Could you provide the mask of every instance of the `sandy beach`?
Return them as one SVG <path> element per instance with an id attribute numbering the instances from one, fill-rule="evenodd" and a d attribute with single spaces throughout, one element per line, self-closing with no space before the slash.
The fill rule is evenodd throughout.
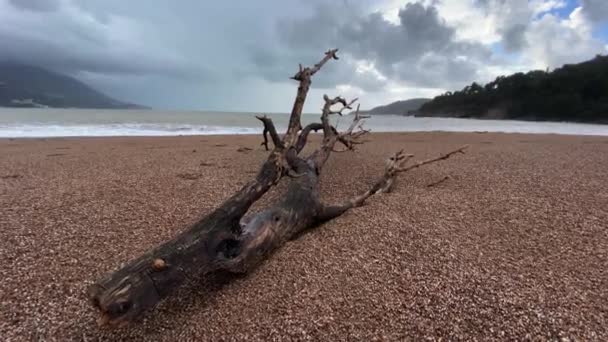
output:
<path id="1" fill-rule="evenodd" d="M 267 154 L 260 146 L 261 136 L 128 137 L 100 138 L 0 139 L 0 335 L 4 341 L 73 341 L 118 340 L 152 341 L 287 340 L 419 340 L 423 338 L 461 340 L 509 340 L 570 338 L 593 341 L 608 340 L 608 137 L 479 133 L 374 133 L 357 153 L 334 153 L 321 178 L 322 198 L 328 203 L 337 202 L 367 189 L 381 173 L 386 156 L 402 148 L 422 160 L 470 143 L 469 153 L 403 174 L 393 193 L 373 197 L 365 207 L 355 209 L 287 244 L 247 277 L 220 275 L 196 277 L 138 322 L 121 329 L 97 328 L 97 314 L 84 296 L 86 287 L 104 274 L 170 238 L 225 199 L 254 175 Z M 255 207 L 265 206 L 282 194 L 286 179 Z M 449 179 L 429 188 L 447 175 Z"/>

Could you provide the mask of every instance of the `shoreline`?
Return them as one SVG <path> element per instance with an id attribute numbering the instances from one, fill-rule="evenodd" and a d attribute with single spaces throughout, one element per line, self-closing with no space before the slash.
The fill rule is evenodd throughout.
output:
<path id="1" fill-rule="evenodd" d="M 229 114 L 252 115 L 252 113 L 264 113 L 271 116 L 278 115 L 288 116 L 289 112 L 279 112 L 257 111 L 252 112 L 240 111 L 212 110 L 179 110 L 146 108 L 86 108 L 54 107 L 12 107 L 0 106 L 0 113 L 14 110 L 26 112 L 31 111 L 53 111 L 57 112 L 61 111 L 106 112 L 112 113 L 121 112 L 145 113 L 164 112 L 189 113 L 204 113 Z M 533 116 L 527 116 L 515 118 L 495 118 L 484 116 L 475 117 L 471 116 L 452 115 L 454 116 L 436 114 L 420 115 L 392 114 L 385 113 L 381 114 L 370 114 L 374 116 L 387 116 L 435 119 L 458 119 L 490 121 L 500 121 L 529 122 L 555 124 L 556 123 L 592 125 L 608 125 L 608 121 L 566 121 L 540 120 Z M 311 112 L 301 114 L 305 116 L 319 116 L 320 113 Z M 369 114 L 369 110 L 361 110 L 361 114 Z M 351 114 L 352 112 L 347 113 L 347 115 Z"/>
<path id="2" fill-rule="evenodd" d="M 262 128 L 253 117 L 253 113 L 225 113 L 221 115 L 208 112 L 193 113 L 152 111 L 144 116 L 119 111 L 110 113 L 88 114 L 75 111 L 65 111 L 51 116 L 40 113 L 6 114 L 0 113 L 0 137 L 9 138 L 30 137 L 68 137 L 107 136 L 111 137 L 124 136 L 167 136 L 216 135 L 236 135 L 259 134 Z M 478 132 L 580 135 L 608 136 L 608 125 L 582 123 L 503 120 L 420 117 L 385 115 L 375 115 L 366 121 L 365 127 L 373 132 L 382 133 L 415 132 L 460 132 L 465 133 Z M 280 114 L 270 114 L 279 132 L 286 127 L 288 116 Z M 340 127 L 350 119 L 339 117 L 333 117 L 331 122 Z M 304 124 L 318 120 L 318 115 L 309 115 L 302 119 Z"/>
<path id="3" fill-rule="evenodd" d="M 197 134 L 175 135 L 97 135 L 67 136 L 43 136 L 21 137 L 0 137 L 0 142 L 4 141 L 37 140 L 77 140 L 100 139 L 127 139 L 131 138 L 138 139 L 156 139 L 202 138 L 209 137 L 225 138 L 236 137 L 262 137 L 262 132 L 258 133 L 240 133 L 228 134 L 224 133 L 216 134 Z M 473 131 L 448 131 L 436 130 L 434 131 L 386 131 L 376 132 L 372 131 L 371 134 L 375 136 L 414 134 L 418 135 L 425 134 L 443 134 L 482 135 L 486 134 L 495 135 L 520 135 L 524 136 L 529 135 L 534 136 L 561 137 L 559 136 L 571 137 L 608 138 L 608 131 L 605 135 L 599 134 L 586 134 L 564 133 L 540 133 L 518 132 Z M 310 132 L 311 136 L 319 136 L 323 133 L 317 132 Z"/>

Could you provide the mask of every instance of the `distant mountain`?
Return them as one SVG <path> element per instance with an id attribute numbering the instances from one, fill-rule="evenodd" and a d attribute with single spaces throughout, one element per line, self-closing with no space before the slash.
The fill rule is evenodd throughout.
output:
<path id="1" fill-rule="evenodd" d="M 422 105 L 431 100 L 426 98 L 416 98 L 412 99 L 399 101 L 394 102 L 387 105 L 379 106 L 366 111 L 360 111 L 363 113 L 375 115 L 381 115 L 385 114 L 396 115 L 410 115 L 412 111 L 417 111 Z"/>
<path id="2" fill-rule="evenodd" d="M 483 86 L 475 82 L 459 91 L 448 92 L 435 98 L 421 107 L 415 116 L 454 117 L 548 121 L 568 121 L 575 122 L 608 123 L 608 56 L 597 55 L 594 59 L 577 64 L 566 65 L 550 72 L 539 70 L 499 77 L 495 80 Z"/>
<path id="3" fill-rule="evenodd" d="M 11 62 L 0 62 L 0 106 L 11 107 L 47 107 L 70 108 L 96 108 L 119 109 L 137 109 L 146 107 L 119 101 L 97 91 L 72 77 L 64 75 L 37 67 Z"/>

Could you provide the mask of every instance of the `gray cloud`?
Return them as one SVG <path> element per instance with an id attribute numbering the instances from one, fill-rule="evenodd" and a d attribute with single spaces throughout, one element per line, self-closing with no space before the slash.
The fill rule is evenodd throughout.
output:
<path id="1" fill-rule="evenodd" d="M 502 33 L 502 40 L 505 50 L 509 52 L 520 51 L 527 45 L 527 43 L 525 35 L 529 25 L 525 24 L 517 23 L 504 29 Z"/>
<path id="2" fill-rule="evenodd" d="M 157 74 L 185 79 L 209 76 L 209 72 L 202 66 L 189 60 L 183 55 L 154 43 L 154 36 L 137 35 L 132 32 L 145 29 L 137 21 L 122 17 L 106 15 L 103 22 L 94 19 L 104 17 L 102 13 L 91 13 L 71 7 L 72 3 L 64 1 L 60 7 L 59 2 L 36 0 L 19 0 L 19 4 L 24 8 L 50 9 L 51 3 L 54 7 L 53 13 L 23 15 L 22 23 L 9 12 L 3 19 L 7 24 L 0 27 L 0 39 L 3 44 L 0 54 L 0 59 L 10 59 L 40 66 L 70 74 L 81 72 L 90 72 L 106 74 Z M 11 5 L 17 0 L 11 0 Z M 88 19 L 89 14 L 93 20 Z"/>
<path id="3" fill-rule="evenodd" d="M 316 110 L 321 100 L 319 95 L 338 85 L 350 85 L 353 92 L 364 91 L 377 97 L 376 103 L 392 95 L 386 89 L 419 87 L 453 89 L 480 78 L 479 71 L 494 63 L 505 65 L 506 58 L 499 62 L 486 45 L 476 42 L 459 40 L 457 28 L 445 22 L 437 11 L 438 2 L 432 0 L 403 4 L 394 22 L 372 10 L 384 6 L 378 1 L 283 0 L 218 2 L 194 0 L 183 0 L 179 2 L 139 0 L 0 0 L 0 59 L 12 59 L 76 76 L 111 95 L 125 100 L 167 108 L 263 109 L 288 110 L 292 102 L 293 84 L 288 78 L 296 72 L 298 63 L 308 65 L 317 61 L 328 48 L 340 47 L 341 62 L 330 63 L 314 79 L 309 110 Z M 535 20 L 526 0 L 478 0 L 478 5 L 497 19 L 495 28 L 506 50 L 528 53 L 535 44 L 534 56 L 563 56 L 563 49 L 555 50 L 555 44 L 544 44 L 544 38 L 530 33 Z M 588 11 L 594 11 L 599 19 L 606 2 L 598 0 L 581 0 Z M 538 32 L 551 35 L 558 22 L 538 24 Z M 573 60 L 583 55 L 573 53 L 555 60 Z M 586 47 L 573 36 L 562 39 Z"/>
<path id="4" fill-rule="evenodd" d="M 185 79 L 198 78 L 202 76 L 210 77 L 211 73 L 196 65 L 189 65 L 188 62 L 170 54 L 158 55 L 150 51 L 131 49 L 124 47 L 112 46 L 106 42 L 96 40 L 92 37 L 81 37 L 77 49 L 68 41 L 58 42 L 23 36 L 18 40 L 12 40 L 16 35 L 9 35 L 5 32 L 0 32 L 0 40 L 7 42 L 0 53 L 0 59 L 16 60 L 26 64 L 41 65 L 49 69 L 69 74 L 73 74 L 84 71 L 105 74 L 132 74 L 136 75 L 155 74 L 175 77 Z"/>
<path id="5" fill-rule="evenodd" d="M 463 84 L 469 83 L 473 80 L 478 79 L 477 74 L 479 66 L 477 63 L 467 59 L 447 58 L 441 55 L 430 53 L 422 57 L 418 60 L 413 62 L 399 63 L 392 66 L 394 72 L 398 74 L 401 79 L 412 85 L 422 87 L 433 87 L 451 85 L 457 87 Z"/>
<path id="6" fill-rule="evenodd" d="M 331 45 L 326 48 L 312 48 L 305 52 L 296 52 L 278 48 L 272 49 L 257 49 L 251 52 L 251 57 L 255 67 L 241 72 L 240 75 L 246 77 L 262 77 L 267 80 L 273 82 L 286 82 L 298 71 L 298 64 L 311 65 L 315 63 L 322 58 L 323 52 L 328 50 Z M 348 84 L 356 86 L 366 91 L 373 91 L 382 88 L 386 83 L 386 79 L 379 79 L 377 75 L 364 72 L 357 72 L 357 64 L 349 54 L 339 53 L 341 60 L 337 63 L 330 63 L 325 66 L 322 72 L 315 75 L 313 82 L 313 87 L 322 88 L 331 88 L 341 84 Z"/>
<path id="7" fill-rule="evenodd" d="M 387 84 L 387 80 L 402 81 L 412 86 L 430 87 L 459 85 L 469 81 L 475 76 L 479 58 L 487 58 L 491 52 L 478 43 L 457 41 L 455 37 L 455 29 L 447 25 L 434 6 L 417 3 L 407 3 L 398 13 L 399 23 L 388 22 L 380 13 L 365 14 L 355 8 L 336 7 L 326 4 L 317 7 L 312 15 L 303 19 L 279 22 L 276 33 L 278 44 L 260 46 L 254 50 L 252 58 L 255 64 L 268 80 L 277 81 L 292 73 L 297 62 L 304 60 L 313 61 L 318 58 L 319 52 L 335 46 L 340 48 L 342 54 L 349 63 L 341 63 L 332 69 L 325 71 L 315 85 L 329 87 L 339 84 L 350 84 L 368 91 L 378 91 Z M 372 72 L 357 72 L 357 62 L 373 65 L 384 78 Z"/>
<path id="8" fill-rule="evenodd" d="M 583 11 L 587 17 L 596 22 L 604 22 L 608 21 L 608 1 L 604 0 L 581 0 L 582 7 Z"/>
<path id="9" fill-rule="evenodd" d="M 204 88 L 206 84 L 216 84 L 220 78 L 227 82 L 237 82 L 241 78 L 262 78 L 273 83 L 289 85 L 288 78 L 296 72 L 298 63 L 316 63 L 323 51 L 333 47 L 341 48 L 342 62 L 329 64 L 314 80 L 313 86 L 317 88 L 331 88 L 341 84 L 351 85 L 369 92 L 381 91 L 389 82 L 404 82 L 412 86 L 444 87 L 459 86 L 473 77 L 480 57 L 489 52 L 479 44 L 455 41 L 455 30 L 443 21 L 433 5 L 407 4 L 400 10 L 398 23 L 389 22 L 379 13 L 372 13 L 360 2 L 340 4 L 319 1 L 312 4 L 299 1 L 258 3 L 218 4 L 186 0 L 177 6 L 162 2 L 148 7 L 141 1 L 107 0 L 103 2 L 88 0 L 73 1 L 29 0 L 29 4 L 19 1 L 20 8 L 54 9 L 43 16 L 31 13 L 19 21 L 9 14 L 4 14 L 17 25 L 0 26 L 0 38 L 4 43 L 0 59 L 14 59 L 78 76 L 86 75 L 89 82 L 100 85 L 111 93 L 125 94 L 124 84 L 119 84 L 120 76 L 135 89 L 141 89 L 144 79 L 154 79 L 156 83 L 174 85 L 180 83 L 188 89 Z M 166 98 L 184 96 L 173 86 L 164 94 Z M 116 81 L 115 89 L 124 89 L 114 93 L 109 85 Z M 231 22 L 226 21 L 229 10 Z"/>
<path id="10" fill-rule="evenodd" d="M 18 9 L 34 11 L 39 11 L 46 12 L 53 11 L 58 9 L 60 5 L 59 0 L 9 0 L 11 5 Z"/>
<path id="11" fill-rule="evenodd" d="M 240 71 L 247 70 L 249 75 L 256 75 L 245 47 L 263 41 L 270 25 L 282 16 L 291 16 L 304 8 L 299 0 L 221 3 L 193 0 L 182 0 L 177 4 L 173 2 L 138 0 L 125 1 L 121 0 L 0 0 L 0 43 L 0 60 L 15 60 L 75 76 L 116 98 L 162 108 L 221 108 L 217 101 L 224 101 L 224 109 L 262 109 L 268 104 L 276 109 L 278 104 L 259 94 L 260 89 L 268 90 L 263 81 L 250 88 L 235 85 L 254 82 L 240 80 Z M 275 93 L 283 93 L 282 87 L 292 88 L 288 86 L 275 85 Z M 235 91 L 245 92 L 246 88 L 254 94 L 234 94 Z M 250 101 L 246 106 L 242 101 Z"/>
<path id="12" fill-rule="evenodd" d="M 527 46 L 526 33 L 532 20 L 534 13 L 528 4 L 528 0 L 476 0 L 476 4 L 483 9 L 486 15 L 495 17 L 496 21 L 495 32 L 500 35 L 503 48 L 508 52 L 519 52 Z"/>
<path id="13" fill-rule="evenodd" d="M 453 43 L 454 29 L 447 26 L 439 16 L 435 7 L 431 6 L 426 7 L 419 3 L 409 3 L 399 11 L 399 24 L 390 23 L 377 13 L 372 14 L 358 23 L 352 21 L 346 26 L 341 28 L 339 32 L 340 37 L 352 53 L 365 59 L 372 59 L 378 61 L 383 65 L 389 65 L 407 59 L 416 58 L 430 51 L 446 50 Z"/>

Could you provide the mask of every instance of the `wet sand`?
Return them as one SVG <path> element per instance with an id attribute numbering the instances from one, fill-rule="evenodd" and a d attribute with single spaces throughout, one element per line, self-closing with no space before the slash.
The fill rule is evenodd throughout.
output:
<path id="1" fill-rule="evenodd" d="M 431 338 L 495 340 L 569 337 L 581 340 L 608 340 L 608 137 L 474 133 L 393 133 L 371 135 L 371 141 L 355 153 L 334 153 L 321 179 L 322 197 L 328 203 L 337 202 L 368 188 L 381 173 L 385 157 L 402 147 L 422 160 L 470 143 L 468 153 L 403 174 L 393 193 L 373 197 L 365 207 L 355 209 L 287 244 L 251 274 L 238 277 L 222 275 L 193 279 L 139 322 L 122 329 L 97 328 L 96 313 L 85 297 L 85 288 L 102 275 L 168 239 L 220 203 L 254 175 L 266 155 L 259 136 L 229 136 L 18 139 L 0 139 L 0 335 L 5 341 L 58 340 L 135 340 L 139 341 L 240 340 L 395 340 Z M 285 189 L 284 181 L 255 208 L 271 203 Z M 447 176 L 447 181 L 428 187 Z"/>

